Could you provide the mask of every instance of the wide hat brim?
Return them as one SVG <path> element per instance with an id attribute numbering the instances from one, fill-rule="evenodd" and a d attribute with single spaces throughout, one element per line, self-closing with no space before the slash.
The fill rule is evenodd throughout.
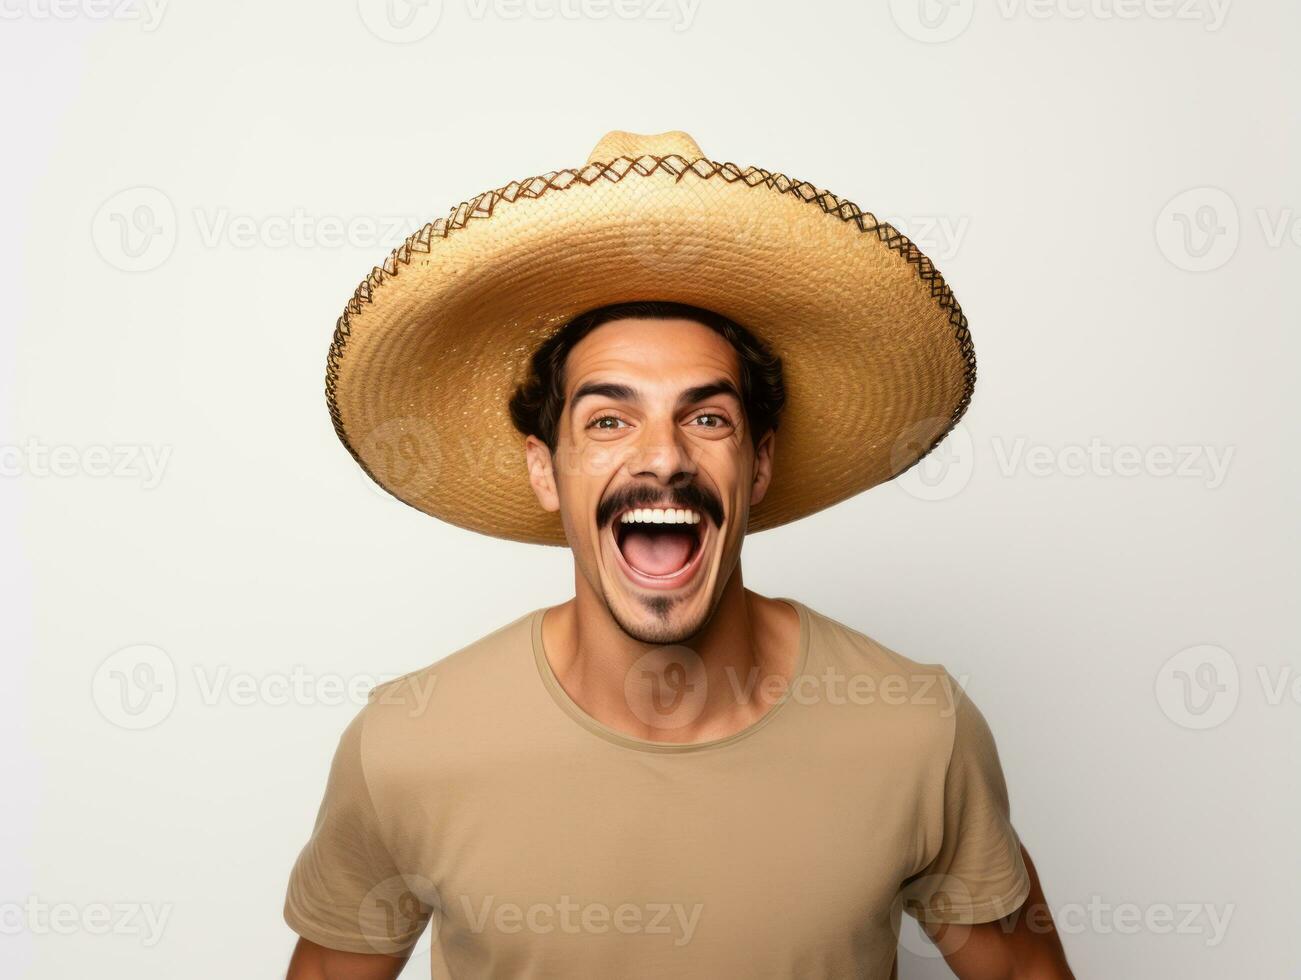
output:
<path id="1" fill-rule="evenodd" d="M 617 132 L 606 135 L 584 166 L 520 180 L 480 195 L 414 234 L 360 284 L 337 324 L 327 362 L 326 399 L 337 435 L 373 480 L 403 502 L 454 525 L 523 543 L 566 544 L 559 515 L 540 508 L 528 481 L 523 437 L 511 424 L 507 403 L 539 342 L 581 311 L 625 301 L 668 300 L 714 310 L 746 326 L 782 357 L 787 399 L 776 437 L 773 476 L 767 495 L 750 512 L 747 532 L 776 527 L 822 509 L 899 475 L 927 454 L 961 418 L 974 391 L 975 356 L 965 317 L 938 270 L 902 233 L 841 197 L 775 172 L 708 160 L 683 132 L 644 136 Z"/>

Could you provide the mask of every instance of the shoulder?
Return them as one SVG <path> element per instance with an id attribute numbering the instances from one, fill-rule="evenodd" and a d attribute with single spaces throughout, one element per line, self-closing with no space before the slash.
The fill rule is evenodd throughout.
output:
<path id="1" fill-rule="evenodd" d="M 389 702 L 419 688 L 423 684 L 443 679 L 465 682 L 473 678 L 486 678 L 485 683 L 491 683 L 514 666 L 520 649 L 531 645 L 530 628 L 535 611 L 529 611 L 468 644 L 426 666 L 379 684 L 371 689 L 368 701 L 373 704 Z"/>
<path id="2" fill-rule="evenodd" d="M 368 761 L 380 754 L 390 761 L 417 740 L 471 732 L 476 725 L 487 724 L 513 701 L 528 694 L 533 675 L 532 638 L 533 609 L 433 663 L 372 687 L 354 722 L 363 755 Z"/>
<path id="3" fill-rule="evenodd" d="M 961 692 L 953 690 L 957 683 L 943 663 L 916 660 L 901 653 L 862 631 L 802 603 L 808 615 L 810 627 L 810 645 L 817 648 L 820 666 L 872 678 L 887 689 L 906 690 L 925 688 L 927 692 L 937 689 L 945 695 L 947 707 L 952 708 L 955 697 Z"/>
<path id="4" fill-rule="evenodd" d="M 948 759 L 957 730 L 957 719 L 967 698 L 961 682 L 941 663 L 917 660 L 904 655 L 861 630 L 801 603 L 808 616 L 810 631 L 810 655 L 808 669 L 815 683 L 828 692 L 838 691 L 862 723 L 877 729 L 888 729 L 892 738 L 905 743 L 942 764 Z"/>

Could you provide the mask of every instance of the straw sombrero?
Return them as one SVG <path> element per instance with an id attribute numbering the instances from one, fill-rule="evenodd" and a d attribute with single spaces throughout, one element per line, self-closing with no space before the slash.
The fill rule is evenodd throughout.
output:
<path id="1" fill-rule="evenodd" d="M 787 399 L 777 436 L 773 478 L 766 497 L 750 511 L 749 533 L 794 521 L 894 477 L 926 455 L 963 416 L 975 383 L 975 357 L 964 314 L 935 266 L 902 233 L 841 197 L 778 173 L 708 159 L 685 132 L 646 136 L 611 131 L 582 165 L 519 180 L 479 195 L 412 235 L 362 282 L 338 322 L 328 356 L 326 394 L 336 433 L 371 478 L 400 500 L 454 525 L 521 542 L 566 544 L 559 515 L 540 509 L 527 478 L 522 436 L 512 426 L 507 405 L 535 347 L 551 332 L 580 312 L 614 303 L 651 299 L 683 303 L 720 312 L 760 336 L 783 360 Z"/>

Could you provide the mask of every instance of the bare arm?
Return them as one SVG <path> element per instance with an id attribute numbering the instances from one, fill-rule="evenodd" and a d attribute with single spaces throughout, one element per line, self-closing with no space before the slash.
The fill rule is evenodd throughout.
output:
<path id="1" fill-rule="evenodd" d="M 958 980 L 1074 980 L 1057 933 L 1035 869 L 1028 853 L 1023 846 L 1021 852 L 1031 880 L 1030 894 L 1020 908 L 1001 919 L 976 925 L 922 923 L 922 927 L 941 951 Z"/>
<path id="2" fill-rule="evenodd" d="M 368 954 L 340 951 L 322 946 L 300 937 L 292 955 L 285 980 L 392 980 L 398 976 L 406 962 L 407 956 L 391 956 L 383 954 Z"/>

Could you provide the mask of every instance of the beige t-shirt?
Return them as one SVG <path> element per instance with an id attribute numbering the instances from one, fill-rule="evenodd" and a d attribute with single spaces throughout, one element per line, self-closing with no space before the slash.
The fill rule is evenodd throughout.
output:
<path id="1" fill-rule="evenodd" d="M 283 915 L 294 931 L 323 946 L 355 952 L 398 952 L 416 944 L 432 919 L 434 978 L 889 978 L 894 965 L 901 911 L 937 921 L 982 923 L 1018 909 L 1030 890 L 994 741 L 983 716 L 942 666 L 917 663 L 791 598 L 799 613 L 801 645 L 795 681 L 758 722 L 731 736 L 706 742 L 671 745 L 627 736 L 597 722 L 568 697 L 551 670 L 542 647 L 542 608 L 533 611 L 432 665 L 378 686 L 340 739 L 314 829 L 291 874 Z"/>

